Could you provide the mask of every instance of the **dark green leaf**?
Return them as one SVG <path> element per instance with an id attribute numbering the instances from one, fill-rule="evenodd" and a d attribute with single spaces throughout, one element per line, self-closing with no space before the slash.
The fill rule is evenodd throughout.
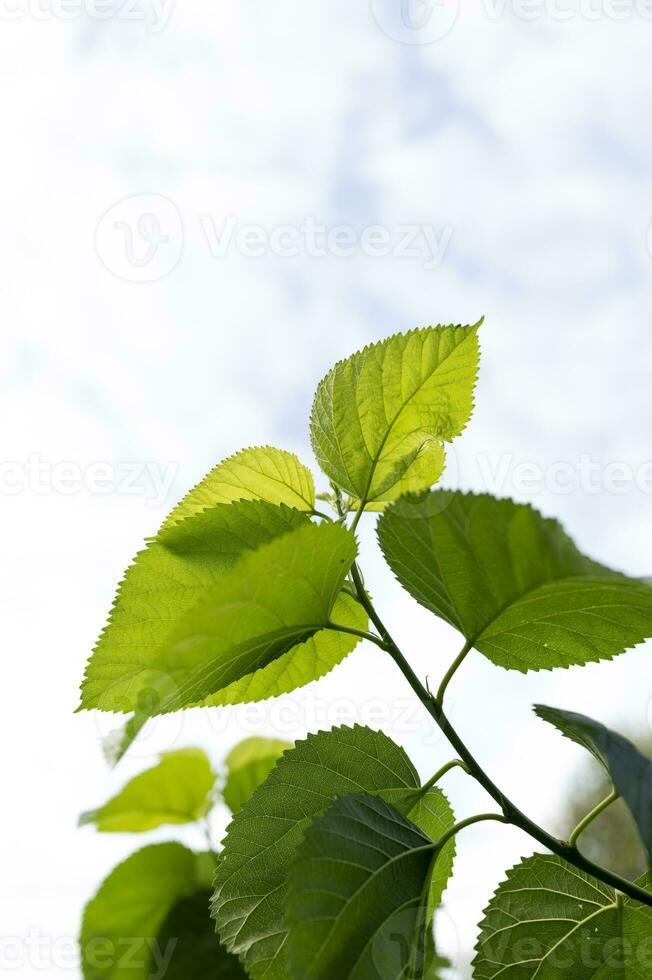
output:
<path id="1" fill-rule="evenodd" d="M 488 496 L 438 490 L 397 501 L 379 521 L 378 533 L 383 554 L 400 582 L 417 601 L 461 631 L 469 643 L 499 666 L 522 671 L 567 667 L 612 657 L 652 636 L 652 589 L 643 582 L 618 574 L 582 555 L 557 522 L 545 518 L 528 506 Z"/>
<path id="2" fill-rule="evenodd" d="M 133 778 L 118 794 L 98 809 L 81 814 L 80 825 L 94 823 L 100 832 L 143 832 L 165 824 L 181 824 L 197 821 L 207 814 L 213 805 L 212 794 L 215 778 L 209 759 L 201 749 L 182 749 L 163 754 L 157 765 Z"/>
<path id="3" fill-rule="evenodd" d="M 209 913 L 210 891 L 202 890 L 176 904 L 169 914 L 158 935 L 159 950 L 172 953 L 168 965 L 159 980 L 246 980 L 246 972 L 236 957 L 228 953 L 219 942 Z"/>
<path id="4" fill-rule="evenodd" d="M 387 797 L 425 832 L 449 829 L 454 823 L 453 813 L 439 790 L 431 790 L 423 801 L 418 800 L 419 776 L 404 751 L 382 733 L 358 726 L 311 735 L 283 755 L 268 777 L 234 817 L 225 840 L 223 858 L 216 874 L 213 912 L 221 938 L 229 950 L 241 956 L 251 977 L 269 980 L 285 980 L 285 897 L 288 871 L 311 819 L 325 809 L 340 794 L 366 794 Z M 452 861 L 452 849 L 445 849 L 433 884 L 432 903 L 439 902 Z"/>
<path id="5" fill-rule="evenodd" d="M 420 490 L 433 484 L 440 476 L 444 462 L 443 443 L 460 434 L 470 417 L 479 356 L 476 325 L 428 327 L 396 335 L 367 347 L 337 364 L 319 384 L 314 400 L 311 419 L 311 440 L 317 460 L 330 480 L 356 500 L 377 507 L 405 492 Z"/>
<path id="6" fill-rule="evenodd" d="M 652 975 L 652 909 L 627 899 L 617 899 L 615 891 L 552 855 L 533 855 L 508 872 L 506 881 L 499 886 L 485 912 L 473 964 L 475 980 L 621 980 L 648 980 Z M 642 887 L 650 887 L 647 876 L 638 882 Z"/>
<path id="7" fill-rule="evenodd" d="M 536 704 L 534 710 L 537 715 L 557 728 L 563 735 L 587 749 L 604 768 L 610 777 L 614 787 L 626 803 L 635 821 L 648 856 L 648 863 L 652 863 L 652 763 L 627 739 L 596 721 L 584 715 Z"/>
<path id="8" fill-rule="evenodd" d="M 214 859 L 208 854 L 195 854 L 180 844 L 167 843 L 149 846 L 133 854 L 111 872 L 85 909 L 80 940 L 84 980 L 149 980 L 151 973 L 160 968 L 168 952 L 157 944 L 159 932 L 169 913 L 177 902 L 209 887 L 215 864 Z"/>
<path id="9" fill-rule="evenodd" d="M 393 807 L 376 797 L 350 795 L 338 799 L 309 826 L 289 875 L 287 964 L 294 980 L 395 980 L 400 977 L 423 978 L 427 917 L 427 896 L 435 849 L 433 842 Z"/>

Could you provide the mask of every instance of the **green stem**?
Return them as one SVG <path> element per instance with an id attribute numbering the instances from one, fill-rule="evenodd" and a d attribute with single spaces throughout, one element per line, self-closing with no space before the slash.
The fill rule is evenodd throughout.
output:
<path id="1" fill-rule="evenodd" d="M 596 806 L 593 810 L 589 812 L 570 835 L 569 842 L 569 847 L 576 847 L 578 838 L 591 823 L 605 810 L 619 798 L 619 793 L 614 789 L 609 795 Z"/>
<path id="2" fill-rule="evenodd" d="M 330 516 L 324 513 L 319 510 L 313 508 L 309 513 L 313 516 L 319 517 L 329 522 L 333 523 L 333 518 Z"/>
<path id="3" fill-rule="evenodd" d="M 437 702 L 443 706 L 444 696 L 447 688 L 455 673 L 466 657 L 472 648 L 472 642 L 468 641 L 464 646 L 453 662 L 444 676 L 437 693 L 436 698 Z"/>
<path id="4" fill-rule="evenodd" d="M 366 639 L 378 645 L 380 638 L 374 634 L 366 631 L 343 625 L 333 623 L 329 623 L 323 628 L 333 631 L 349 634 L 358 637 L 362 639 Z"/>
<path id="5" fill-rule="evenodd" d="M 475 824 L 486 821 L 496 821 L 504 824 L 509 823 L 508 818 L 501 814 L 487 813 L 483 813 L 466 818 L 459 822 L 443 834 L 436 844 L 436 854 L 440 854 L 446 844 L 462 830 Z"/>
<path id="6" fill-rule="evenodd" d="M 476 760 L 448 719 L 441 704 L 429 694 L 392 638 L 377 613 L 363 585 L 358 566 L 354 563 L 351 570 L 352 578 L 358 590 L 359 599 L 379 633 L 379 637 L 368 637 L 375 643 L 390 654 L 421 702 L 467 767 L 469 772 L 500 807 L 506 822 L 522 830 L 546 848 L 575 867 L 587 873 L 631 898 L 652 908 L 652 894 L 635 884 L 585 858 L 577 849 L 551 835 L 523 813 L 497 786 Z"/>
<path id="7" fill-rule="evenodd" d="M 463 769 L 469 775 L 469 771 L 467 765 L 460 759 L 453 759 L 441 767 L 421 788 L 421 794 L 423 794 L 439 782 L 442 777 L 454 768 L 459 767 Z"/>

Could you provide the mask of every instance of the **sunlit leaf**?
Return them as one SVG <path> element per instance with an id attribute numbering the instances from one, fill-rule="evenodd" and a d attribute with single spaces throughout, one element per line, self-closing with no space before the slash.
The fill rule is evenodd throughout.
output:
<path id="1" fill-rule="evenodd" d="M 250 798 L 254 791 L 266 778 L 284 751 L 292 747 L 291 743 L 263 737 L 251 737 L 237 744 L 226 757 L 227 777 L 222 793 L 224 800 L 233 813 L 237 812 L 246 800 Z"/>
<path id="2" fill-rule="evenodd" d="M 471 415 L 479 355 L 476 326 L 448 326 L 428 327 L 396 335 L 367 347 L 337 364 L 319 384 L 314 400 L 311 419 L 311 439 L 316 458 L 330 480 L 356 500 L 378 506 L 408 491 L 420 490 L 433 484 L 441 474 L 444 460 L 443 443 L 451 440 L 462 431 Z"/>
<path id="3" fill-rule="evenodd" d="M 312 511 L 315 503 L 315 491 L 312 473 L 292 453 L 267 446 L 244 449 L 223 461 L 213 468 L 202 481 L 189 492 L 172 511 L 164 523 L 164 527 L 218 503 L 229 503 L 239 500 L 262 500 L 279 505 L 283 504 L 302 511 Z"/>
<path id="4" fill-rule="evenodd" d="M 349 530 L 334 524 L 315 525 L 310 523 L 242 555 L 239 561 L 179 620 L 157 648 L 96 648 L 84 681 L 82 707 L 127 711 L 139 709 L 139 700 L 146 691 L 150 699 L 149 715 L 195 705 L 268 664 L 330 625 L 333 606 L 356 552 L 355 539 Z"/>
<path id="5" fill-rule="evenodd" d="M 94 824 L 100 832 L 143 832 L 165 824 L 181 824 L 197 821 L 208 813 L 213 803 L 212 794 L 215 778 L 210 761 L 201 749 L 182 749 L 162 754 L 159 764 L 131 779 L 120 792 L 100 808 L 81 814 L 80 824 Z"/>
<path id="6" fill-rule="evenodd" d="M 120 663 L 133 664 L 137 678 L 139 665 L 154 660 L 158 650 L 176 624 L 214 587 L 245 552 L 254 550 L 280 536 L 309 523 L 307 516 L 295 510 L 258 501 L 248 501 L 227 505 L 219 505 L 160 532 L 136 557 L 120 585 L 107 625 L 101 635 L 88 665 L 82 691 L 82 706 L 112 710 L 130 710 L 135 704 L 120 699 L 112 685 L 113 675 L 118 672 Z"/>
<path id="7" fill-rule="evenodd" d="M 461 631 L 469 643 L 499 666 L 524 671 L 564 667 L 610 658 L 652 636 L 652 589 L 641 580 L 628 578 L 583 556 L 556 521 L 544 518 L 531 507 L 485 495 L 438 490 L 404 498 L 392 505 L 379 521 L 378 534 L 383 553 L 398 580 L 417 601 Z"/>

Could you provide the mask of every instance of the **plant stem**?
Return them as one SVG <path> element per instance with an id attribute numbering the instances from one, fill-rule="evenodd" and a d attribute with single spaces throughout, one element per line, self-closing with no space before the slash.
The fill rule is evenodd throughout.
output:
<path id="1" fill-rule="evenodd" d="M 549 850 L 575 867 L 620 891 L 632 899 L 652 908 L 652 894 L 612 872 L 595 864 L 586 858 L 575 848 L 551 835 L 523 813 L 499 788 L 482 768 L 446 716 L 441 702 L 431 696 L 417 676 L 384 625 L 364 588 L 358 567 L 354 561 L 350 571 L 358 592 L 358 597 L 381 637 L 367 637 L 390 654 L 421 702 L 467 767 L 469 772 L 501 808 L 506 822 L 522 830 Z"/>
<path id="2" fill-rule="evenodd" d="M 331 623 L 330 623 L 324 628 L 329 630 L 352 635 L 373 642 L 377 645 L 380 645 L 380 638 L 375 634 L 352 627 Z"/>
<path id="3" fill-rule="evenodd" d="M 497 821 L 505 824 L 509 822 L 508 818 L 501 814 L 487 813 L 482 813 L 464 819 L 456 824 L 442 835 L 442 837 L 437 841 L 436 852 L 438 854 L 442 851 L 446 844 L 462 830 L 472 825 L 486 821 Z"/>
<path id="4" fill-rule="evenodd" d="M 421 794 L 426 792 L 435 785 L 436 785 L 443 776 L 456 767 L 460 767 L 468 774 L 470 774 L 467 765 L 460 759 L 453 759 L 441 767 L 421 788 Z"/>
<path id="5" fill-rule="evenodd" d="M 447 688 L 455 673 L 466 657 L 472 648 L 472 641 L 468 641 L 464 646 L 453 662 L 444 676 L 437 693 L 436 699 L 439 704 L 443 706 L 444 696 Z"/>
<path id="6" fill-rule="evenodd" d="M 333 518 L 317 509 L 313 509 L 309 512 L 311 516 L 315 516 L 323 519 L 329 522 L 333 522 Z"/>
<path id="7" fill-rule="evenodd" d="M 586 815 L 571 834 L 569 840 L 569 847 L 576 847 L 578 838 L 591 823 L 605 810 L 614 802 L 619 799 L 619 793 L 614 790 L 591 811 Z"/>

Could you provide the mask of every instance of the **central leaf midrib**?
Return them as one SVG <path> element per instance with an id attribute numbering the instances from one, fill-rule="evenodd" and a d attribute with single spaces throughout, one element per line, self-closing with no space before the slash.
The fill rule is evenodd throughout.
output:
<path id="1" fill-rule="evenodd" d="M 394 426 L 399 417 L 406 407 L 415 396 L 446 362 L 462 345 L 471 334 L 465 334 L 461 341 L 441 360 L 437 363 L 431 372 L 421 380 L 414 390 L 400 406 L 391 421 L 387 420 L 388 426 L 374 457 L 370 455 L 371 465 L 370 473 L 364 493 L 360 498 L 360 509 L 364 508 L 368 500 L 373 478 L 383 450 Z"/>

